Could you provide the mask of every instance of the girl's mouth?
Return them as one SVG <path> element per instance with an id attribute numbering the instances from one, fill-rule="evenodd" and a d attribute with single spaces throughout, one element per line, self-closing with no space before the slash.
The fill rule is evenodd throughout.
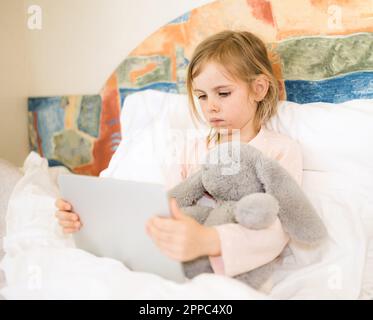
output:
<path id="1" fill-rule="evenodd" d="M 224 123 L 224 120 L 215 118 L 211 118 L 213 119 L 209 119 L 211 120 L 209 121 L 211 125 L 216 126 L 218 126 Z"/>

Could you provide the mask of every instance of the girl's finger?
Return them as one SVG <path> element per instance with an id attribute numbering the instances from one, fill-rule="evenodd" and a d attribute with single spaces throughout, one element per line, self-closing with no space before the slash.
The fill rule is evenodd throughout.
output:
<path id="1" fill-rule="evenodd" d="M 62 211 L 63 210 L 64 210 L 68 211 L 72 209 L 71 204 L 61 199 L 57 199 L 55 203 L 55 205 L 58 209 Z"/>
<path id="2" fill-rule="evenodd" d="M 164 253 L 165 253 L 170 256 L 172 256 L 173 259 L 178 259 L 178 258 L 180 255 L 181 250 L 179 245 L 178 244 L 170 241 L 164 240 L 161 238 L 153 237 L 155 238 L 152 238 L 157 247 Z"/>
<path id="3" fill-rule="evenodd" d="M 172 219 L 167 218 L 155 217 L 156 218 L 152 218 L 151 221 L 154 226 L 161 231 L 169 233 L 173 233 L 177 232 L 178 226 L 178 222 Z"/>
<path id="4" fill-rule="evenodd" d="M 179 252 L 175 246 L 169 242 L 168 241 L 164 241 L 156 238 L 153 238 L 153 240 L 160 251 L 173 259 L 174 259 L 178 256 L 178 252 Z"/>
<path id="5" fill-rule="evenodd" d="M 150 237 L 154 239 L 158 239 L 159 238 L 159 234 L 163 232 L 160 230 L 150 221 L 146 226 L 146 230 Z"/>
<path id="6" fill-rule="evenodd" d="M 176 226 L 172 229 L 165 228 L 156 223 L 155 224 L 153 220 L 150 220 L 147 224 L 147 231 L 154 237 L 160 238 L 163 240 L 172 242 L 172 243 L 176 241 L 176 240 L 179 236 L 179 234 L 177 226 Z"/>
<path id="7" fill-rule="evenodd" d="M 156 239 L 159 241 L 163 241 L 169 243 L 173 243 L 174 241 L 175 236 L 173 234 L 165 232 L 161 230 L 157 229 L 158 228 L 152 225 L 149 225 L 148 228 L 148 232 L 150 233 L 151 237 Z"/>
<path id="8" fill-rule="evenodd" d="M 67 228 L 78 229 L 80 226 L 80 222 L 71 221 L 65 220 L 60 220 L 59 223 L 62 227 Z"/>
<path id="9" fill-rule="evenodd" d="M 63 203 L 63 200 L 61 199 L 57 199 L 55 202 L 55 206 L 58 208 L 62 207 Z"/>
<path id="10" fill-rule="evenodd" d="M 65 211 L 57 211 L 55 215 L 59 220 L 77 221 L 79 220 L 79 218 L 77 214 Z"/>

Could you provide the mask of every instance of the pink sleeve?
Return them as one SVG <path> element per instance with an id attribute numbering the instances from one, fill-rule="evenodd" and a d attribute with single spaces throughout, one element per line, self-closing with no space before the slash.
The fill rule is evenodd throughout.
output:
<path id="1" fill-rule="evenodd" d="M 300 147 L 298 143 L 294 141 L 291 142 L 286 149 L 284 148 L 283 152 L 276 157 L 276 159 L 282 167 L 286 169 L 291 176 L 297 181 L 299 185 L 302 185 L 303 165 L 303 161 L 302 152 Z"/>
<path id="2" fill-rule="evenodd" d="M 289 239 L 287 234 L 283 230 L 279 219 L 277 218 L 271 226 L 265 229 L 257 230 L 249 229 L 237 224 L 227 224 L 214 227 L 218 232 L 221 242 L 221 249 L 222 255 L 215 257 L 209 257 L 211 265 L 215 273 L 230 276 L 234 276 L 252 270 L 273 260 L 279 256 Z"/>

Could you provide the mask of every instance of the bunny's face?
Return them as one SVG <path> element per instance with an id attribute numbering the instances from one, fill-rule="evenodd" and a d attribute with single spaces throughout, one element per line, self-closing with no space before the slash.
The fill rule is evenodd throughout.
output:
<path id="1" fill-rule="evenodd" d="M 208 193 L 217 200 L 232 201 L 237 201 L 246 195 L 256 192 L 263 192 L 263 188 L 261 183 L 257 177 L 255 166 L 256 153 L 253 148 L 243 144 L 230 145 L 228 144 L 223 144 L 212 149 L 207 156 L 206 162 L 202 167 L 202 184 Z"/>

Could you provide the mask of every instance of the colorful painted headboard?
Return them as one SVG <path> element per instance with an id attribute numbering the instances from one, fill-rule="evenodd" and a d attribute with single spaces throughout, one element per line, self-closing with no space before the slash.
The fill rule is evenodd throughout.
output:
<path id="1" fill-rule="evenodd" d="M 206 37 L 223 29 L 248 30 L 256 34 L 266 42 L 276 75 L 281 85 L 281 98 L 300 103 L 320 101 L 336 103 L 358 98 L 373 98 L 373 9 L 371 0 L 337 0 L 333 1 L 319 0 L 220 0 L 193 10 L 172 21 L 154 33 L 136 48 L 119 66 L 107 81 L 99 94 L 90 96 L 31 97 L 28 103 L 30 148 L 49 160 L 50 165 L 64 165 L 79 174 L 98 175 L 108 164 L 111 157 L 122 139 L 119 119 L 121 107 L 127 95 L 140 90 L 153 89 L 169 92 L 186 93 L 185 81 L 188 59 L 196 45 Z"/>

